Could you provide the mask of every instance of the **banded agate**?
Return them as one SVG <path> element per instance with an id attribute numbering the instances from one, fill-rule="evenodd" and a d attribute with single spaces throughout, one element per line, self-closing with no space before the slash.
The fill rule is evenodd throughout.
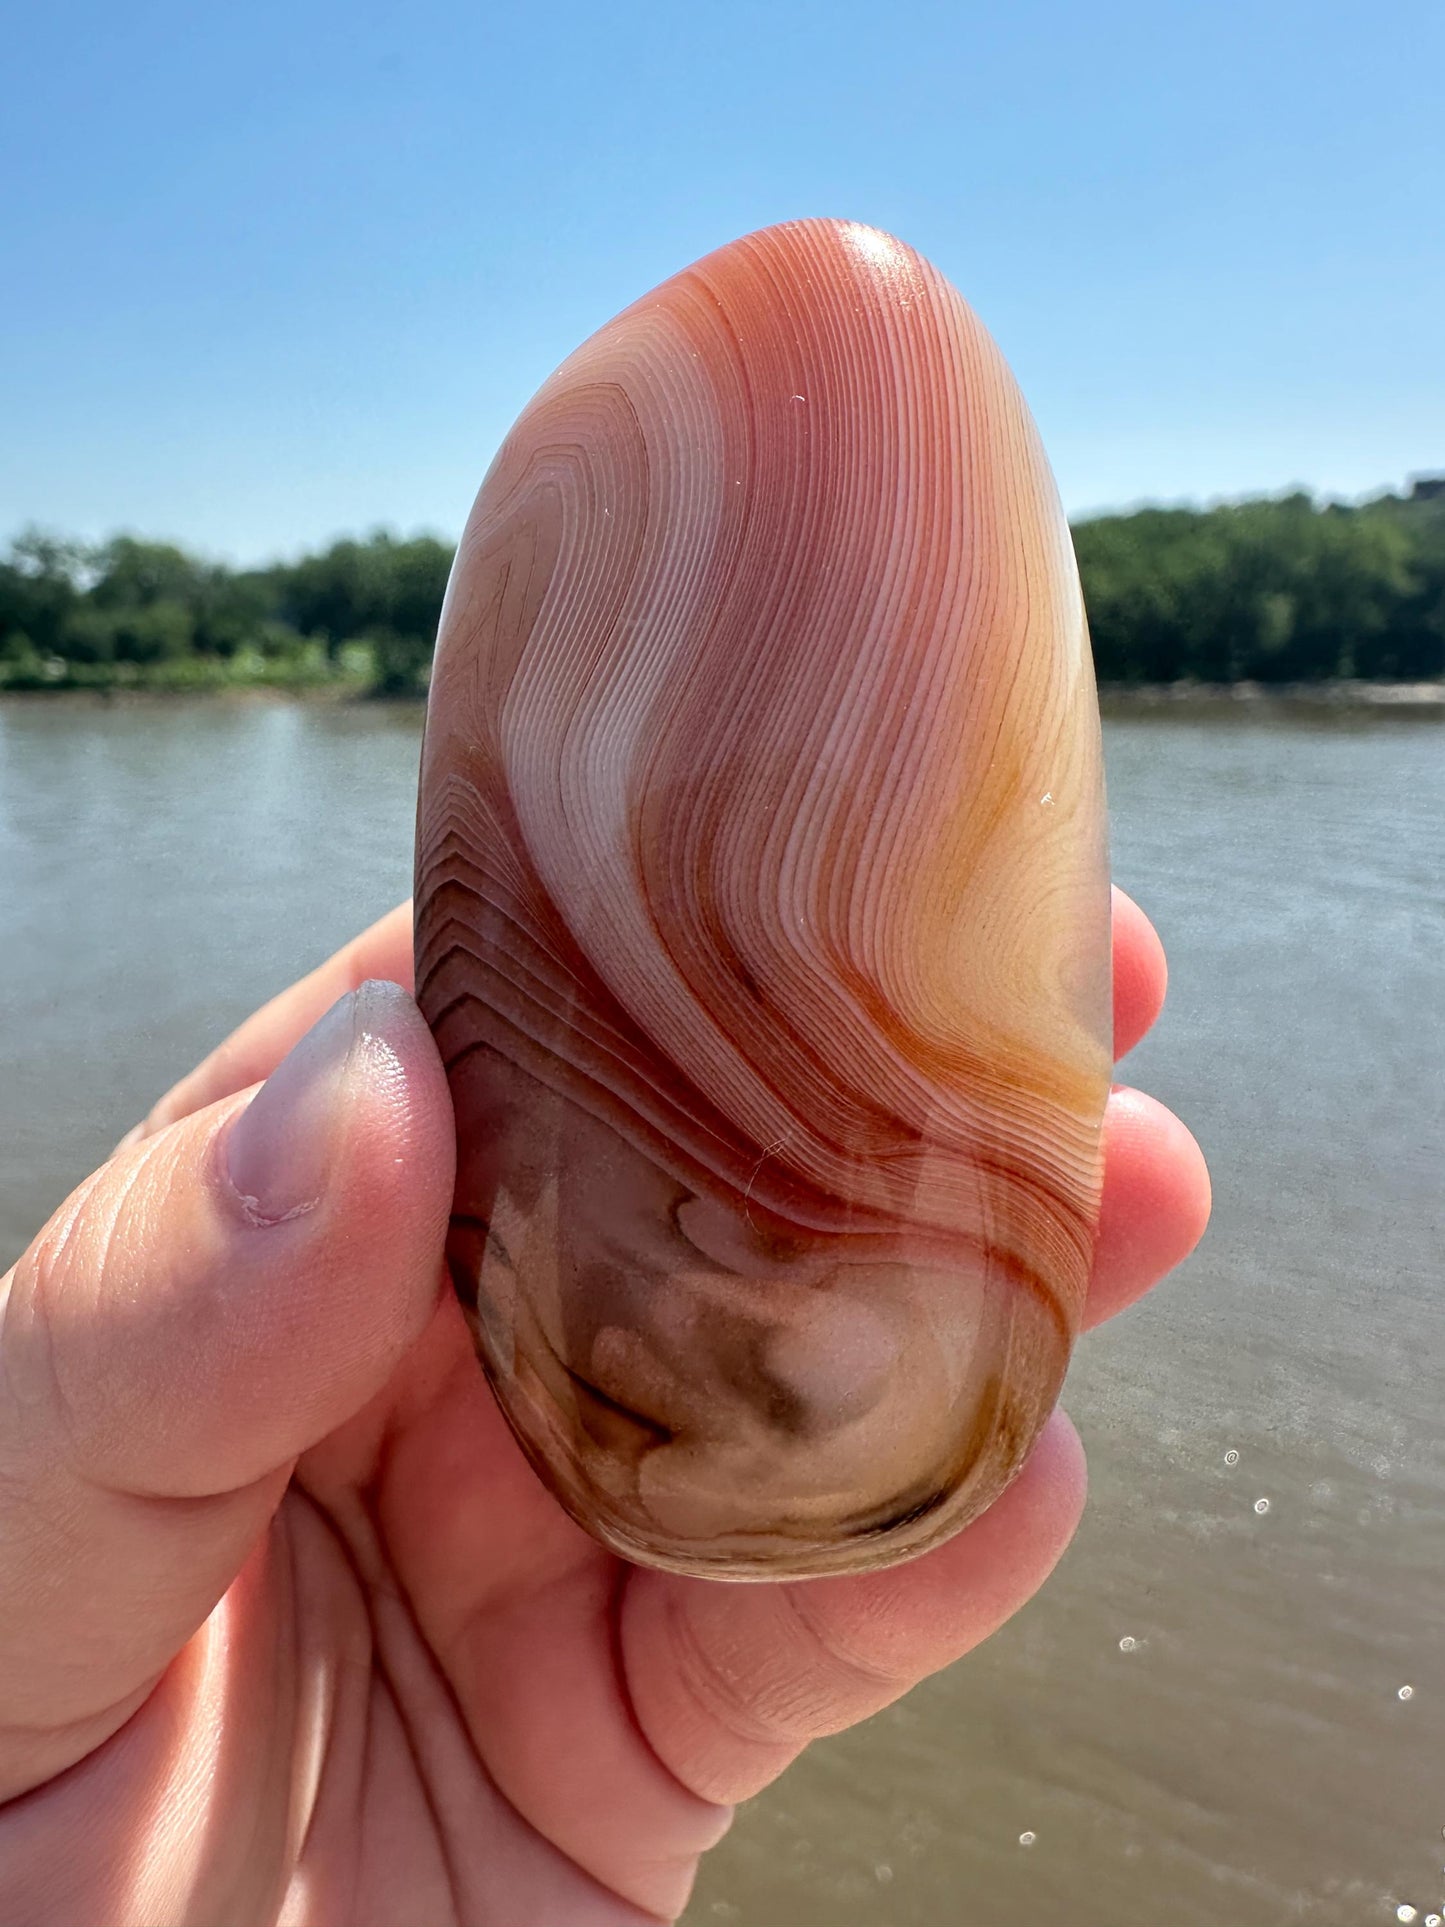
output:
<path id="1" fill-rule="evenodd" d="M 891 1564 L 945 1539 L 987 1506 L 1016 1474 L 1058 1394 L 1085 1292 L 1099 1197 L 1101 1120 L 1109 1079 L 1109 906 L 1097 704 L 1071 541 L 1030 415 L 992 340 L 944 277 L 897 240 L 845 221 L 801 221 L 745 237 L 677 275 L 602 328 L 548 379 L 504 441 L 466 525 L 443 612 L 424 742 L 417 865 L 417 993 L 447 1063 L 460 1141 L 449 1267 L 499 1402 L 536 1470 L 582 1525 L 630 1560 L 723 1578 L 804 1576 Z"/>

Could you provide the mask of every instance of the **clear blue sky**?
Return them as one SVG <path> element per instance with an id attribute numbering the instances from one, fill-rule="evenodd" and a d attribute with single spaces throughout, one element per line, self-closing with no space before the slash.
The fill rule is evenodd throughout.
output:
<path id="1" fill-rule="evenodd" d="M 708 249 L 751 228 L 802 213 L 843 214 L 890 228 L 933 257 L 974 304 L 1009 356 L 1035 409 L 1070 510 L 1308 487 L 1353 496 L 1445 464 L 1445 9 L 1435 0 L 1362 5 L 1094 0 L 649 5 L 479 4 L 251 0 L 236 6 L 48 2 L 7 8 L 0 138 L 0 535 L 30 521 L 93 538 L 125 526 L 249 561 L 378 524 L 456 534 L 499 437 L 534 387 L 576 342 L 637 294 Z"/>

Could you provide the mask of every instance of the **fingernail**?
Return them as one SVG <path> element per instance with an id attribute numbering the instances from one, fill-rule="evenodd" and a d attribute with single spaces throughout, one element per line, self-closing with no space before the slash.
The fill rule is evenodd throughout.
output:
<path id="1" fill-rule="evenodd" d="M 337 1105 L 357 1036 L 358 993 L 344 995 L 292 1049 L 230 1128 L 224 1144 L 225 1170 L 248 1220 L 255 1225 L 273 1225 L 309 1212 L 320 1201 L 334 1150 Z"/>

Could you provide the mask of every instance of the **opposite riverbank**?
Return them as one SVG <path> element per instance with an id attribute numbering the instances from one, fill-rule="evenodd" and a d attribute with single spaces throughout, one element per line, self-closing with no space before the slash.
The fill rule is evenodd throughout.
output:
<path id="1" fill-rule="evenodd" d="M 363 645 L 349 645 L 332 658 L 320 647 L 303 648 L 284 656 L 267 656 L 258 651 L 243 651 L 227 658 L 190 656 L 159 663 L 112 662 L 84 664 L 55 657 L 0 663 L 0 696 L 48 698 L 61 695 L 88 694 L 107 698 L 128 695 L 229 695 L 261 692 L 309 697 L 356 698 L 378 691 L 381 680 L 372 652 Z"/>
<path id="2" fill-rule="evenodd" d="M 1083 520 L 1072 529 L 1096 671 L 1114 701 L 1157 706 L 1321 702 L 1354 710 L 1404 706 L 1428 713 L 1435 699 L 1394 693 L 1445 680 L 1445 493 L 1421 482 L 1408 497 L 1387 495 L 1352 507 L 1299 494 L 1196 510 L 1153 509 Z M 286 561 L 239 569 L 131 534 L 92 545 L 30 529 L 0 554 L 0 690 L 152 690 L 191 693 L 238 688 L 414 696 L 424 689 L 454 554 L 452 544 L 434 536 L 399 537 L 380 531 Z"/>
<path id="3" fill-rule="evenodd" d="M 1137 685 L 1101 683 L 1099 693 L 1102 714 L 1117 717 L 1176 712 L 1193 716 L 1203 713 L 1233 714 L 1304 712 L 1347 714 L 1372 713 L 1445 720 L 1445 680 L 1388 683 L 1338 678 L 1332 681 L 1267 684 L 1250 681 L 1220 684 L 1181 682 Z"/>
<path id="4" fill-rule="evenodd" d="M 419 681 L 412 693 L 379 686 L 371 663 L 354 657 L 329 666 L 323 658 L 292 664 L 189 661 L 170 665 L 57 665 L 49 675 L 9 677 L 0 663 L 0 697 L 19 701 L 88 698 L 101 701 L 205 695 L 233 699 L 300 699 L 310 702 L 421 701 L 426 691 Z M 1156 714 L 1243 716 L 1256 713 L 1383 714 L 1422 719 L 1445 719 L 1445 680 L 1390 682 L 1337 679 L 1331 681 L 1267 684 L 1256 682 L 1127 684 L 1103 682 L 1099 686 L 1100 708 L 1106 718 Z"/>

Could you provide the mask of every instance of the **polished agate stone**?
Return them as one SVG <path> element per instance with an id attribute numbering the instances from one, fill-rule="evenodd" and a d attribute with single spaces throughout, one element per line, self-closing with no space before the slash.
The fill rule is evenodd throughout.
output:
<path id="1" fill-rule="evenodd" d="M 992 340 L 945 278 L 897 240 L 848 222 L 804 220 L 745 237 L 675 276 L 601 329 L 546 382 L 503 442 L 466 525 L 444 608 L 426 726 L 417 857 L 417 992 L 447 1065 L 460 1141 L 449 1267 L 498 1400 L 537 1472 L 580 1523 L 630 1560 L 721 1579 L 811 1575 L 891 1564 L 947 1538 L 986 1507 L 1016 1474 L 1058 1394 L 1083 1302 L 1098 1208 L 1101 1121 L 1109 1080 L 1109 905 L 1097 703 L 1070 537 L 1030 415 Z"/>

